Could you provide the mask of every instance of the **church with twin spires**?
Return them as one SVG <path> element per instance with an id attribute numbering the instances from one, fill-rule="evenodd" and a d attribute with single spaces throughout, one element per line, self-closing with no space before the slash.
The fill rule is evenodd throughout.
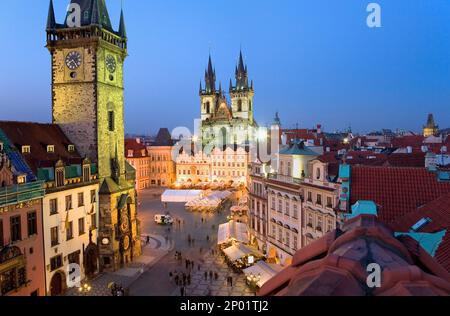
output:
<path id="1" fill-rule="evenodd" d="M 257 124 L 254 118 L 254 103 L 253 105 L 254 92 L 253 81 L 249 81 L 248 70 L 241 51 L 239 57 L 238 63 L 235 70 L 235 84 L 230 78 L 229 89 L 230 105 L 220 83 L 217 89 L 216 80 L 216 72 L 210 55 L 205 73 L 205 78 L 204 87 L 201 81 L 199 93 L 201 104 L 201 138 L 203 147 L 205 152 L 209 152 L 212 148 L 226 146 L 230 145 L 235 146 L 248 146 L 254 140 Z"/>

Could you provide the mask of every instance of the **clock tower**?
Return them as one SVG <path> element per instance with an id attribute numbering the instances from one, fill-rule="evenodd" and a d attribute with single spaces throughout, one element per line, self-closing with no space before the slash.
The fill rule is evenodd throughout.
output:
<path id="1" fill-rule="evenodd" d="M 100 184 L 99 201 L 99 243 L 100 265 L 107 270 L 114 270 L 131 261 L 141 253 L 138 223 L 136 216 L 136 194 L 134 188 L 134 174 L 126 173 L 129 169 L 125 160 L 124 145 L 124 83 L 123 79 L 124 63 L 127 53 L 127 39 L 123 11 L 120 16 L 119 31 L 113 30 L 106 5 L 105 0 L 71 0 L 64 23 L 60 24 L 56 23 L 52 0 L 49 9 L 47 25 L 47 47 L 51 54 L 52 66 L 52 113 L 53 123 L 58 124 L 81 154 L 97 163 Z"/>

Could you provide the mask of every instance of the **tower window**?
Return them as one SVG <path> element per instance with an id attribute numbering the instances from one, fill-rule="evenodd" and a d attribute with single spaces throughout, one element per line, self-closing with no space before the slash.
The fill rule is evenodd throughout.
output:
<path id="1" fill-rule="evenodd" d="M 108 125 L 109 131 L 113 132 L 115 129 L 115 118 L 114 111 L 109 111 L 108 114 Z"/>
<path id="2" fill-rule="evenodd" d="M 47 152 L 50 153 L 54 153 L 55 152 L 55 148 L 54 145 L 48 145 L 47 148 Z"/>
<path id="3" fill-rule="evenodd" d="M 206 110 L 206 113 L 209 114 L 210 114 L 210 109 L 211 111 L 210 106 L 210 102 L 207 102 L 205 106 Z"/>
<path id="4" fill-rule="evenodd" d="M 242 112 L 242 100 L 238 100 L 238 107 L 237 111 L 240 112 Z"/>
<path id="5" fill-rule="evenodd" d="M 252 111 L 252 101 L 249 101 L 249 111 Z"/>

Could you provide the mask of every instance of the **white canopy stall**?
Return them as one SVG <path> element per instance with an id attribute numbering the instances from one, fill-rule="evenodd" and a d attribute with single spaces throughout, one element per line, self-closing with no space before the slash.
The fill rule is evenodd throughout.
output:
<path id="1" fill-rule="evenodd" d="M 258 261 L 255 265 L 243 270 L 244 273 L 249 281 L 256 281 L 256 285 L 260 288 L 268 281 L 272 278 L 277 274 L 282 271 L 283 268 L 279 265 L 269 264 L 263 261 Z"/>
<path id="2" fill-rule="evenodd" d="M 203 192 L 202 190 L 166 190 L 162 195 L 160 200 L 164 203 L 186 203 L 193 200 L 197 199 L 201 197 Z"/>
<path id="3" fill-rule="evenodd" d="M 218 245 L 220 245 L 233 241 L 244 243 L 249 243 L 249 239 L 247 225 L 233 221 L 220 225 L 218 231 Z"/>

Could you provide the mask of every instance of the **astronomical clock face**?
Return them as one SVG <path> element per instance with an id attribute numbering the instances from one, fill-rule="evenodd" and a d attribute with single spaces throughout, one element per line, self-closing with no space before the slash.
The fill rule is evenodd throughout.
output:
<path id="1" fill-rule="evenodd" d="M 130 223 L 127 215 L 125 214 L 123 214 L 121 218 L 121 222 L 120 227 L 122 233 L 125 233 L 129 231 Z"/>
<path id="2" fill-rule="evenodd" d="M 130 238 L 127 234 L 125 237 L 124 235 L 123 242 L 123 248 L 126 252 L 130 247 Z"/>
<path id="3" fill-rule="evenodd" d="M 81 54 L 79 52 L 73 51 L 67 54 L 65 61 L 66 65 L 70 70 L 74 70 L 80 67 L 82 62 Z"/>
<path id="4" fill-rule="evenodd" d="M 105 60 L 106 66 L 107 68 L 110 73 L 114 73 L 117 67 L 115 58 L 111 55 L 107 55 L 106 58 L 106 62 Z"/>

